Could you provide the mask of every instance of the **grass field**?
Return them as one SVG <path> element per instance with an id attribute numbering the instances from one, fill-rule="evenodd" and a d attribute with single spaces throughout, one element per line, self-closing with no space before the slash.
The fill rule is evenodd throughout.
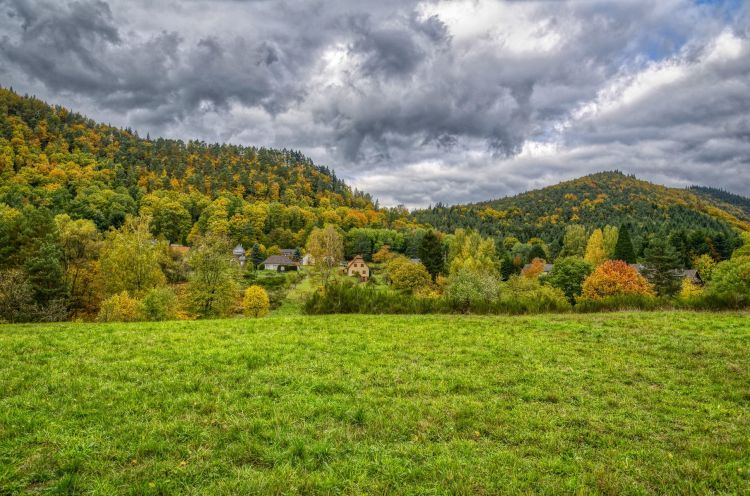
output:
<path id="1" fill-rule="evenodd" d="M 522 317 L 405 316 L 277 316 L 264 319 L 132 324 L 68 324 L 0 326 L 0 493 L 125 494 L 389 494 L 603 493 L 608 494 L 750 494 L 750 317 L 744 314 L 622 313 L 610 314 Z"/>

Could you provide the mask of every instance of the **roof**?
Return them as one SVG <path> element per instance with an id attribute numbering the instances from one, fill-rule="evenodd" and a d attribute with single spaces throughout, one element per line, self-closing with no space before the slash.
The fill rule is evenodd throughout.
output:
<path id="1" fill-rule="evenodd" d="M 365 264 L 366 267 L 367 265 L 364 259 L 361 255 L 356 255 L 352 260 L 347 263 L 346 268 L 348 269 L 353 263 L 357 262 L 361 262 Z"/>
<path id="2" fill-rule="evenodd" d="M 232 251 L 235 256 L 245 255 L 245 250 L 242 245 L 243 244 L 238 244 Z"/>
<path id="3" fill-rule="evenodd" d="M 283 265 L 288 266 L 297 265 L 297 263 L 287 257 L 283 255 L 272 255 L 267 258 L 263 263 L 264 264 L 279 265 Z"/>

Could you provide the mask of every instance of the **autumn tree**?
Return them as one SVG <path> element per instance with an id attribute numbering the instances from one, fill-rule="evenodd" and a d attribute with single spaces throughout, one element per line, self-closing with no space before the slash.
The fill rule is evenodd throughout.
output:
<path id="1" fill-rule="evenodd" d="M 713 271 L 718 263 L 708 254 L 704 254 L 697 257 L 694 257 L 692 261 L 692 266 L 698 273 L 701 279 L 706 283 L 710 281 L 712 277 Z"/>
<path id="2" fill-rule="evenodd" d="M 597 266 L 607 260 L 607 257 L 602 230 L 600 229 L 595 229 L 592 233 L 588 241 L 585 252 L 584 260 L 593 266 Z"/>
<path id="3" fill-rule="evenodd" d="M 395 289 L 411 292 L 424 287 L 429 286 L 432 282 L 431 276 L 423 264 L 418 262 L 413 262 L 405 257 L 401 256 L 395 258 L 388 262 L 386 269 L 388 277 Z"/>
<path id="4" fill-rule="evenodd" d="M 343 257 L 343 244 L 341 236 L 334 226 L 328 225 L 324 228 L 315 228 L 309 236 L 306 248 L 308 254 L 312 255 L 317 273 L 321 276 L 323 283 L 326 284 L 329 278 L 338 267 Z"/>
<path id="5" fill-rule="evenodd" d="M 495 276 L 499 270 L 499 262 L 496 256 L 495 245 L 492 239 L 483 239 L 480 234 L 474 231 L 466 231 L 462 229 L 457 229 L 449 243 L 449 273 L 466 270 L 482 273 L 486 273 Z"/>
<path id="6" fill-rule="evenodd" d="M 543 259 L 539 258 L 534 258 L 530 264 L 522 270 L 521 275 L 526 278 L 532 279 L 536 279 L 544 272 L 544 268 L 545 264 Z"/>
<path id="7" fill-rule="evenodd" d="M 268 295 L 265 289 L 257 285 L 252 285 L 245 290 L 242 302 L 243 310 L 246 316 L 258 317 L 265 316 L 268 312 L 270 307 L 270 303 Z"/>
<path id="8" fill-rule="evenodd" d="M 205 318 L 226 316 L 233 307 L 238 297 L 239 290 L 238 277 L 239 266 L 233 258 L 231 251 L 231 245 L 227 239 L 220 236 L 209 235 L 199 239 L 197 244 L 190 252 L 189 263 L 193 271 L 188 282 L 188 297 L 190 309 L 199 316 Z"/>
<path id="9" fill-rule="evenodd" d="M 604 248 L 606 255 L 607 259 L 613 259 L 619 235 L 619 230 L 616 226 L 606 225 L 603 230 L 603 240 Z"/>
<path id="10" fill-rule="evenodd" d="M 594 299 L 600 299 L 605 297 L 635 295 L 650 296 L 654 295 L 653 287 L 635 268 L 620 260 L 612 260 L 603 263 L 596 268 L 591 275 L 587 277 L 582 286 L 582 293 L 585 298 Z"/>
<path id="11" fill-rule="evenodd" d="M 142 217 L 128 217 L 120 230 L 110 232 L 103 245 L 100 263 L 100 274 L 106 294 L 111 295 L 127 291 L 132 295 L 136 297 L 151 288 L 165 285 L 165 277 L 161 270 L 159 263 L 159 251 L 149 229 L 149 219 Z"/>

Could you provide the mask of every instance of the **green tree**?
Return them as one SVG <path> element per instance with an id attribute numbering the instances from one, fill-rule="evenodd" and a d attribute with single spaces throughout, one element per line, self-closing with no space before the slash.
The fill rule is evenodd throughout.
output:
<path id="1" fill-rule="evenodd" d="M 529 261 L 533 261 L 535 259 L 540 259 L 545 261 L 549 258 L 543 247 L 539 244 L 532 244 L 531 248 L 527 257 Z"/>
<path id="2" fill-rule="evenodd" d="M 669 243 L 667 236 L 655 236 L 650 242 L 645 251 L 645 257 L 643 274 L 651 283 L 659 296 L 674 296 L 679 292 L 681 284 L 680 276 L 678 270 L 681 269 L 677 253 L 673 246 Z"/>
<path id="3" fill-rule="evenodd" d="M 166 281 L 159 264 L 160 254 L 156 243 L 153 239 L 149 229 L 149 219 L 141 217 L 128 217 L 120 230 L 110 232 L 103 245 L 100 263 L 100 274 L 106 294 L 111 295 L 118 294 L 126 291 L 136 298 L 151 288 L 163 286 Z"/>
<path id="4" fill-rule="evenodd" d="M 447 280 L 446 295 L 447 299 L 456 308 L 463 311 L 469 310 L 473 304 L 482 303 L 487 303 L 497 298 L 499 286 L 497 281 L 492 275 L 465 269 L 460 269 L 451 273 Z"/>
<path id="5" fill-rule="evenodd" d="M 387 268 L 388 277 L 391 281 L 394 288 L 404 291 L 413 292 L 420 288 L 429 286 L 431 282 L 430 274 L 422 263 L 415 263 L 404 257 L 396 257 L 389 262 Z"/>
<path id="6" fill-rule="evenodd" d="M 590 263 L 579 257 L 564 257 L 557 260 L 544 282 L 563 291 L 563 292 L 571 304 L 575 303 L 575 299 L 581 295 L 583 283 L 593 270 L 593 266 Z"/>
<path id="7" fill-rule="evenodd" d="M 586 230 L 584 226 L 574 224 L 572 225 L 566 226 L 563 241 L 563 247 L 560 256 L 576 256 L 583 257 L 585 253 L 587 242 Z"/>
<path id="8" fill-rule="evenodd" d="M 620 260 L 630 264 L 636 263 L 636 258 L 634 249 L 630 235 L 630 230 L 628 226 L 624 224 L 619 231 L 618 238 L 613 257 L 613 260 Z"/>
<path id="9" fill-rule="evenodd" d="M 188 298 L 190 310 L 199 316 L 205 318 L 226 316 L 234 306 L 239 296 L 239 289 L 238 278 L 239 274 L 238 265 L 232 257 L 230 241 L 222 236 L 208 235 L 199 239 L 194 249 L 190 251 L 189 264 L 193 270 L 188 285 Z"/>
<path id="10" fill-rule="evenodd" d="M 140 303 L 140 312 L 144 319 L 148 321 L 162 321 L 175 319 L 177 315 L 177 301 L 175 293 L 171 288 L 165 287 L 151 289 L 147 291 Z"/>
<path id="11" fill-rule="evenodd" d="M 612 259 L 614 255 L 619 235 L 619 230 L 616 226 L 606 225 L 603 231 L 603 241 L 606 257 L 608 259 Z"/>
<path id="12" fill-rule="evenodd" d="M 250 259 L 254 270 L 265 260 L 258 243 L 254 243 L 251 250 L 251 254 Z"/>
<path id="13" fill-rule="evenodd" d="M 497 275 L 499 268 L 499 262 L 496 257 L 495 244 L 492 239 L 483 239 L 480 234 L 475 231 L 465 231 L 459 228 L 454 234 L 449 244 L 449 263 L 450 273 L 456 272 L 462 270 L 468 270 L 480 273 L 486 273 L 493 276 Z"/>
<path id="14" fill-rule="evenodd" d="M 438 274 L 442 273 L 444 269 L 444 260 L 443 245 L 441 240 L 433 230 L 429 230 L 422 239 L 419 251 L 419 257 L 433 280 L 434 281 Z"/>

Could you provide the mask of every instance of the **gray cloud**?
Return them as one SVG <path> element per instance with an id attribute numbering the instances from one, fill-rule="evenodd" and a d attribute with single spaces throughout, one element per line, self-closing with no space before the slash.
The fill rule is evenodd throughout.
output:
<path id="1" fill-rule="evenodd" d="M 62 3 L 49 0 L 0 0 L 0 83 L 88 113 L 91 117 L 156 135 L 299 148 L 386 203 L 416 205 L 484 200 L 599 170 L 617 168 L 669 184 L 710 183 L 742 193 L 750 192 L 750 19 L 747 8 L 735 2 L 700 4 L 687 0 L 613 2 L 498 2 L 491 0 L 359 1 L 209 1 L 83 0 Z"/>

